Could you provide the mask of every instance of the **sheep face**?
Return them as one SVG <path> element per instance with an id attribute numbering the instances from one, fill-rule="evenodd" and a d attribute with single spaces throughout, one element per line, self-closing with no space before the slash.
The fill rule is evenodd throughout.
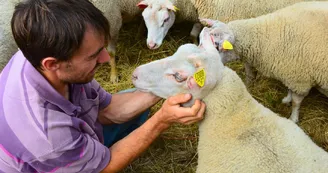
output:
<path id="1" fill-rule="evenodd" d="M 193 104 L 195 99 L 201 99 L 207 96 L 221 78 L 222 71 L 224 67 L 220 59 L 220 57 L 211 40 L 206 41 L 203 41 L 202 47 L 198 47 L 193 44 L 187 44 L 180 46 L 176 52 L 173 55 L 163 59 L 155 61 L 140 66 L 133 72 L 133 85 L 140 90 L 151 92 L 160 97 L 165 98 L 181 93 L 191 93 L 193 97 L 191 101 L 183 106 L 189 106 Z M 202 85 L 200 78 L 204 77 L 205 76 L 204 82 Z M 210 39 L 209 34 L 209 32 L 205 39 Z"/>
<path id="2" fill-rule="evenodd" d="M 147 37 L 147 45 L 149 49 L 156 49 L 161 46 L 162 42 L 168 31 L 171 28 L 175 21 L 175 14 L 176 8 L 170 1 L 166 0 L 162 0 L 149 2 L 146 0 L 145 1 L 141 1 L 138 5 L 140 8 L 144 8 L 142 15 L 144 19 L 148 32 Z"/>
<path id="3" fill-rule="evenodd" d="M 216 47 L 220 53 L 222 60 L 224 64 L 231 61 L 239 59 L 239 57 L 235 52 L 233 48 L 233 46 L 235 42 L 235 38 L 233 32 L 228 26 L 228 25 L 222 22 L 216 20 L 208 19 L 200 19 L 201 23 L 205 25 L 206 26 L 210 26 L 211 28 L 210 34 L 216 46 Z M 231 44 L 231 48 L 229 45 L 227 47 L 227 44 Z"/>

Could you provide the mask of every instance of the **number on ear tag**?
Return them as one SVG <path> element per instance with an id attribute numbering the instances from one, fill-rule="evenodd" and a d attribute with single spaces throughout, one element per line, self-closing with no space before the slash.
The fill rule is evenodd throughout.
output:
<path id="1" fill-rule="evenodd" d="M 202 69 L 198 70 L 197 72 L 195 72 L 193 76 L 197 84 L 201 87 L 203 87 L 205 83 L 206 77 L 206 73 L 204 69 Z"/>

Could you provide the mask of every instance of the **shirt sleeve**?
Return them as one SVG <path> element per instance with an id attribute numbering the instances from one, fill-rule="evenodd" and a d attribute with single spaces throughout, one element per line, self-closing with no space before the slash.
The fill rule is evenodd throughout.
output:
<path id="1" fill-rule="evenodd" d="M 35 168 L 39 172 L 67 173 L 98 173 L 105 168 L 108 164 L 110 160 L 110 150 L 98 141 L 94 139 L 87 134 L 80 133 L 80 136 L 73 141 L 57 149 L 49 154 L 45 155 L 30 163 L 31 166 Z"/>
<path id="2" fill-rule="evenodd" d="M 94 79 L 93 79 L 91 83 L 91 87 L 95 89 L 98 92 L 99 96 L 99 110 L 101 110 L 108 106 L 109 105 L 111 101 L 112 95 L 103 89 L 98 82 Z"/>

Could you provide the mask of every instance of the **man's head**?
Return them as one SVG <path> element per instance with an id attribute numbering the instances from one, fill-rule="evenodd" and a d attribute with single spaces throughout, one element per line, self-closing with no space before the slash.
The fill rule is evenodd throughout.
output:
<path id="1" fill-rule="evenodd" d="M 87 83 L 93 79 L 95 68 L 99 63 L 104 63 L 110 59 L 104 47 L 106 46 L 110 38 L 109 31 L 109 24 L 107 20 L 99 10 L 91 3 L 87 0 L 25 0 L 18 4 L 15 9 L 11 22 L 12 32 L 16 43 L 27 59 L 34 67 L 42 71 L 50 71 L 57 76 L 60 81 L 67 83 Z"/>

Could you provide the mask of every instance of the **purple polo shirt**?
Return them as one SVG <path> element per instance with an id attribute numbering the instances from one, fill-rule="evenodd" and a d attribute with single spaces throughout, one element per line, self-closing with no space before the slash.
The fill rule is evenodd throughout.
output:
<path id="1" fill-rule="evenodd" d="M 97 121 L 98 112 L 109 104 L 111 100 L 111 95 L 106 92 L 95 80 L 87 84 L 74 84 L 70 86 L 71 101 L 69 101 L 59 94 L 47 81 L 25 58 L 21 51 L 18 51 L 1 73 L 0 78 L 0 173 L 9 173 L 26 172 L 30 173 L 41 172 L 60 172 L 64 173 L 81 172 L 94 173 L 99 172 L 106 167 L 110 159 L 110 153 L 108 148 L 103 145 L 102 125 Z"/>

